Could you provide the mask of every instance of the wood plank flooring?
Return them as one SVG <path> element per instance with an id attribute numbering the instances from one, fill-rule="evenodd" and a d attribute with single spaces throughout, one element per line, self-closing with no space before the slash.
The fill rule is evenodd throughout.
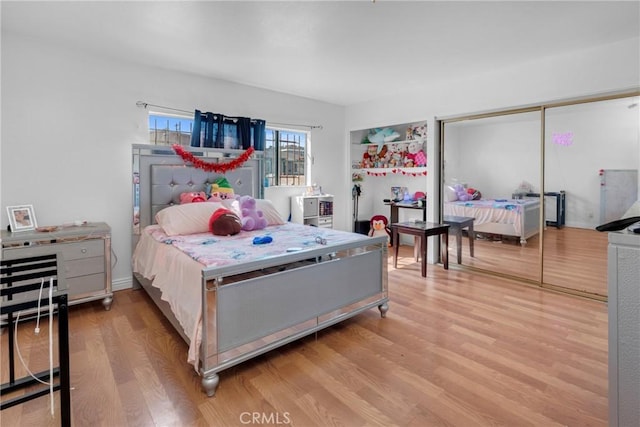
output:
<path id="1" fill-rule="evenodd" d="M 142 291 L 117 291 L 111 311 L 104 311 L 99 301 L 70 308 L 72 425 L 76 426 L 234 426 L 251 425 L 342 426 L 606 426 L 608 414 L 607 389 L 607 304 L 516 284 L 505 279 L 429 265 L 427 278 L 422 278 L 410 247 L 402 247 L 397 270 L 390 267 L 390 310 L 383 320 L 375 309 L 316 334 L 222 372 L 217 396 L 208 399 L 200 389 L 200 378 L 186 362 L 187 346 Z M 51 418 L 47 396 L 0 412 L 1 426 L 59 426 L 59 401 L 56 393 L 56 414 Z M 33 371 L 46 369 L 47 356 L 46 341 L 33 335 L 33 323 L 21 325 L 19 335 L 23 355 Z M 2 382 L 6 382 L 6 337 L 2 336 Z"/>
<path id="2" fill-rule="evenodd" d="M 544 243 L 542 280 L 548 284 L 574 291 L 582 292 L 596 296 L 607 296 L 607 256 L 608 234 L 589 229 L 565 227 L 560 229 L 548 226 L 544 231 Z M 474 258 L 470 258 L 468 237 L 462 238 L 462 264 L 490 271 L 540 282 L 541 278 L 540 270 L 541 266 L 539 234 L 528 239 L 527 244 L 523 247 L 516 238 L 496 239 L 476 239 L 474 246 Z M 455 263 L 457 259 L 455 237 L 450 235 L 449 250 L 449 261 Z"/>

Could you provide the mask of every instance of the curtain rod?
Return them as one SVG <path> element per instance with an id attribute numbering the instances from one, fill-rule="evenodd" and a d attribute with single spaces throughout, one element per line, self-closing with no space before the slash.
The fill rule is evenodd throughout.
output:
<path id="1" fill-rule="evenodd" d="M 194 111 L 190 111 L 169 107 L 152 104 L 141 101 L 137 101 L 135 105 L 141 108 L 147 109 L 147 107 L 154 107 L 183 113 L 190 114 L 194 114 Z M 323 129 L 322 125 L 293 124 L 285 123 L 269 122 L 270 124 L 284 126 L 288 126 L 307 127 L 311 129 Z"/>

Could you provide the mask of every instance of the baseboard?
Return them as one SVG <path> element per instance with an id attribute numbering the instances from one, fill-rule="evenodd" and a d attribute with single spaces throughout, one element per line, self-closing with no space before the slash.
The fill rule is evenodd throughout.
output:
<path id="1" fill-rule="evenodd" d="M 117 291 L 127 289 L 131 289 L 133 286 L 131 277 L 126 277 L 128 278 L 124 278 L 116 279 L 112 280 L 112 291 Z"/>

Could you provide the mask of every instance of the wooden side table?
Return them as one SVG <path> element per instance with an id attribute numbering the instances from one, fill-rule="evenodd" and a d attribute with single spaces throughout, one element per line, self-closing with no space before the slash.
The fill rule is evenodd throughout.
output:
<path id="1" fill-rule="evenodd" d="M 450 225 L 420 221 L 406 221 L 408 222 L 392 223 L 391 225 L 393 242 L 395 247 L 394 256 L 394 268 L 397 268 L 397 262 L 399 247 L 399 234 L 407 234 L 416 236 L 420 238 L 420 251 L 422 255 L 421 268 L 421 273 L 422 277 L 426 277 L 427 267 L 427 236 L 441 235 L 443 249 L 442 254 L 444 269 L 448 269 L 448 238 Z"/>
<path id="2" fill-rule="evenodd" d="M 467 228 L 469 238 L 470 256 L 474 258 L 474 242 L 475 238 L 474 229 L 474 218 L 470 217 L 456 216 L 443 216 L 443 223 L 450 225 L 452 232 L 456 234 L 457 254 L 457 263 L 461 265 L 462 253 L 462 229 Z"/>

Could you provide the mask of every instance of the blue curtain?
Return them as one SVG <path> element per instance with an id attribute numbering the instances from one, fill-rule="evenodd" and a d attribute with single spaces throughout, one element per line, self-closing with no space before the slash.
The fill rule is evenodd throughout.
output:
<path id="1" fill-rule="evenodd" d="M 266 121 L 258 119 L 252 119 L 244 117 L 228 117 L 221 114 L 207 112 L 207 114 L 195 109 L 194 122 L 190 145 L 193 147 L 206 147 L 221 148 L 242 149 L 246 150 L 250 147 L 260 151 L 264 150 L 266 135 Z"/>

